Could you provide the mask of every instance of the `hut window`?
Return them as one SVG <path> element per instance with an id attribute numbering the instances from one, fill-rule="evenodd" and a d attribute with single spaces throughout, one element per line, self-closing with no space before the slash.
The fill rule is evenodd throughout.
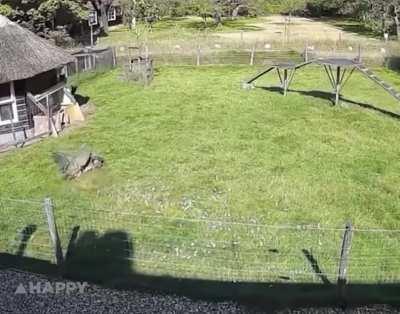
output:
<path id="1" fill-rule="evenodd" d="M 17 113 L 15 97 L 14 86 L 13 82 L 10 83 L 0 84 L 0 125 L 8 124 L 13 122 L 14 123 L 18 121 L 17 117 Z"/>
<path id="2" fill-rule="evenodd" d="M 11 97 L 11 92 L 10 83 L 6 83 L 4 84 L 0 84 L 0 102 L 2 101 L 9 100 Z"/>
<path id="3" fill-rule="evenodd" d="M 2 122 L 7 121 L 13 120 L 14 118 L 12 107 L 11 103 L 10 105 L 0 105 L 0 117 Z"/>
<path id="4" fill-rule="evenodd" d="M 108 21 L 115 21 L 116 19 L 116 11 L 115 7 L 110 7 L 108 11 Z"/>

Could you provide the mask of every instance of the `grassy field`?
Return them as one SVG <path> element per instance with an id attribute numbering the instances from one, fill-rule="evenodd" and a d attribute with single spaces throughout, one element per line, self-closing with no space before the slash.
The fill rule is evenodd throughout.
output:
<path id="1" fill-rule="evenodd" d="M 199 39 L 199 36 L 203 37 L 209 35 L 225 32 L 240 31 L 255 31 L 262 28 L 252 25 L 260 20 L 257 18 L 243 18 L 232 20 L 223 20 L 221 25 L 216 25 L 212 19 L 207 19 L 207 26 L 202 19 L 197 17 L 183 17 L 181 18 L 166 18 L 154 23 L 152 29 L 143 24 L 138 24 L 137 29 L 133 30 L 129 30 L 127 27 L 121 25 L 111 30 L 109 36 L 100 38 L 99 41 L 101 45 L 117 45 L 147 41 L 185 40 L 192 39 Z"/>
<path id="2" fill-rule="evenodd" d="M 215 24 L 212 19 L 209 19 L 206 25 L 202 19 L 198 17 L 165 18 L 153 24 L 152 29 L 143 24 L 139 23 L 136 29 L 130 30 L 125 26 L 121 25 L 112 28 L 110 32 L 109 36 L 99 38 L 100 44 L 105 45 L 115 45 L 126 44 L 138 41 L 145 41 L 150 42 L 154 41 L 181 40 L 199 39 L 208 36 L 218 38 L 222 35 L 232 41 L 238 41 L 239 35 L 235 37 L 234 34 L 244 32 L 244 40 L 277 42 L 281 41 L 285 27 L 285 17 L 278 15 L 271 15 L 271 16 L 252 18 L 224 19 L 220 25 Z M 369 41 L 371 37 L 377 39 L 381 36 L 374 32 L 359 21 L 352 19 L 327 19 L 307 19 L 299 17 L 293 17 L 291 24 L 291 39 L 295 42 L 301 39 L 310 43 L 314 41 L 325 42 L 334 42 L 338 40 L 338 33 L 342 31 L 342 40 L 347 41 L 355 41 L 363 38 Z M 229 38 L 223 34 L 228 33 Z M 248 37 L 246 33 L 251 33 Z"/>
<path id="3" fill-rule="evenodd" d="M 352 19 L 312 19 L 300 17 L 293 17 L 287 26 L 286 17 L 281 15 L 271 15 L 257 18 L 241 18 L 234 20 L 224 20 L 222 25 L 216 26 L 211 19 L 206 29 L 203 20 L 197 17 L 166 18 L 155 23 L 151 32 L 147 26 L 141 24 L 134 30 L 129 30 L 123 26 L 117 26 L 112 29 L 109 36 L 99 38 L 99 45 L 116 47 L 117 55 L 120 59 L 136 52 L 143 54 L 147 51 L 153 56 L 163 56 L 162 63 L 168 63 L 164 59 L 173 54 L 187 65 L 191 65 L 196 59 L 199 47 L 204 60 L 218 53 L 229 54 L 236 50 L 246 56 L 245 64 L 249 62 L 249 55 L 252 49 L 256 50 L 258 54 L 265 54 L 292 51 L 303 53 L 306 45 L 313 48 L 314 52 L 321 57 L 334 55 L 355 58 L 361 52 L 364 62 L 370 65 L 378 66 L 389 64 L 392 69 L 398 68 L 397 59 L 399 48 L 398 42 L 394 40 L 385 43 L 379 34 L 373 32 L 359 21 Z M 242 60 L 228 57 L 232 64 L 243 64 Z M 138 47 L 140 50 L 130 50 L 126 47 Z"/>
<path id="4" fill-rule="evenodd" d="M 0 159 L 0 196 L 39 200 L 49 195 L 55 200 L 57 220 L 63 233 L 69 231 L 75 223 L 93 231 L 120 230 L 126 232 L 125 239 L 134 238 L 135 256 L 154 263 L 150 265 L 135 262 L 135 270 L 180 276 L 183 271 L 178 267 L 170 267 L 182 259 L 177 247 L 188 254 L 192 273 L 206 273 L 210 267 L 218 268 L 227 265 L 238 271 L 238 275 L 223 275 L 230 279 L 235 277 L 255 280 L 280 279 L 273 267 L 308 268 L 301 250 L 312 249 L 315 255 L 321 252 L 320 261 L 330 276 L 335 274 L 341 231 L 321 231 L 317 238 L 314 231 L 296 232 L 259 228 L 262 224 L 275 225 L 311 224 L 329 227 L 342 227 L 349 219 L 357 228 L 395 228 L 400 226 L 400 168 L 399 121 L 387 114 L 364 107 L 368 105 L 394 112 L 400 108 L 394 100 L 359 75 L 355 75 L 344 90 L 342 95 L 349 100 L 338 107 L 331 107 L 328 82 L 322 69 L 317 67 L 306 68 L 296 76 L 290 95 L 286 97 L 262 87 L 276 82 L 274 76 L 260 80 L 257 88 L 251 91 L 242 90 L 239 83 L 257 70 L 250 67 L 215 66 L 211 67 L 158 67 L 153 85 L 145 88 L 122 81 L 119 70 L 82 76 L 75 83 L 80 94 L 89 96 L 96 109 L 84 127 L 72 131 L 57 139 L 49 139 L 27 148 L 2 155 Z M 62 178 L 52 157 L 53 152 L 77 150 L 85 144 L 104 157 L 106 162 L 103 169 L 87 174 L 75 181 L 67 181 Z M 15 208 L 5 205 L 1 208 L 10 219 L 2 224 L 3 236 L 16 231 L 15 227 L 33 223 L 40 215 L 40 204 L 33 206 L 28 203 Z M 377 235 L 371 243 L 361 243 L 358 250 L 360 256 L 384 249 L 398 254 L 398 238 L 387 235 Z M 217 224 L 167 221 L 168 216 L 198 219 L 255 222 L 255 227 L 241 226 L 230 229 Z M 266 264 L 270 264 L 270 273 L 258 276 L 256 272 L 241 274 L 239 270 Z M 399 88 L 400 80 L 395 72 L 377 69 L 378 74 Z M 397 264 L 386 264 L 378 270 L 397 275 Z M 236 251 L 226 244 L 240 242 L 243 255 L 234 256 Z M 220 252 L 212 256 L 210 251 L 218 241 L 222 243 Z M 94 242 L 103 240 L 101 234 L 91 233 Z M 206 251 L 194 253 L 193 246 L 198 244 Z M 168 269 L 161 268 L 164 258 L 171 262 Z M 83 251 L 90 252 L 83 240 Z M 264 254 L 266 244 L 272 252 Z M 133 215 L 151 215 L 137 218 Z M 246 255 L 249 249 L 253 256 Z"/>

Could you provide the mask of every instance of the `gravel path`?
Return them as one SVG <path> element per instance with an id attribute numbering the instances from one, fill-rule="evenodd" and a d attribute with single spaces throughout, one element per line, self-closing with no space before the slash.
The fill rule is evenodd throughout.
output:
<path id="1" fill-rule="evenodd" d="M 123 291 L 103 288 L 95 285 L 90 285 L 85 288 L 84 293 L 79 293 L 77 290 L 68 294 L 64 292 L 60 293 L 34 294 L 24 293 L 16 294 L 17 289 L 22 282 L 27 292 L 29 289 L 29 281 L 34 284 L 41 283 L 41 287 L 48 285 L 55 287 L 57 280 L 34 274 L 12 270 L 2 270 L 0 274 L 0 313 L 126 313 L 256 313 L 247 307 L 233 302 L 211 302 L 194 300 L 184 297 L 153 292 L 133 291 Z M 332 308 L 282 310 L 274 313 L 289 314 L 318 313 L 322 314 L 345 313 L 400 313 L 400 310 L 385 306 L 370 306 L 344 311 Z"/>

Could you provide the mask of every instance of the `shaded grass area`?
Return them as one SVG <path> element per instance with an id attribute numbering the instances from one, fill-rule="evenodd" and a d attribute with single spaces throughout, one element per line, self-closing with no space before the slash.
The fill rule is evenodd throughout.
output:
<path id="1" fill-rule="evenodd" d="M 330 279 L 334 278 L 341 232 L 330 232 L 316 238 L 313 232 L 294 232 L 238 227 L 233 230 L 213 223 L 198 224 L 147 218 L 134 218 L 135 214 L 202 219 L 243 220 L 263 224 L 317 224 L 342 227 L 348 219 L 361 228 L 375 227 L 390 228 L 399 227 L 400 165 L 398 159 L 400 148 L 396 136 L 400 129 L 399 120 L 350 103 L 342 107 L 331 107 L 331 101 L 317 92 L 329 90 L 328 80 L 320 67 L 307 67 L 297 75 L 288 97 L 259 88 L 249 92 L 240 89 L 240 82 L 256 70 L 248 67 L 209 67 L 159 67 L 152 87 L 144 88 L 121 81 L 119 70 L 80 77 L 78 93 L 89 96 L 96 107 L 96 113 L 86 126 L 57 139 L 49 139 L 42 143 L 3 155 L 0 160 L 0 195 L 39 200 L 50 195 L 56 202 L 56 217 L 65 235 L 76 224 L 81 224 L 91 241 L 81 246 L 85 252 L 109 229 L 127 231 L 135 249 L 134 256 L 155 262 L 150 264 L 135 263 L 135 270 L 149 274 L 158 273 L 179 276 L 184 272 L 179 267 L 169 268 L 186 254 L 191 268 L 188 275 L 210 276 L 209 268 L 220 274 L 222 266 L 229 266 L 239 272 L 249 264 L 255 266 L 268 265 L 271 274 L 278 264 L 292 269 L 308 267 L 304 251 L 312 248 L 321 269 Z M 86 144 L 106 159 L 105 168 L 85 175 L 76 181 L 64 181 L 52 158 L 52 152 L 78 149 L 82 144 Z M 343 92 L 347 99 L 389 110 L 397 110 L 397 102 L 357 74 Z M 34 224 L 39 214 L 29 204 L 15 208 L 3 206 L 4 215 L 8 215 L 8 225 L 2 224 L 3 235 L 15 233 L 15 225 Z M 383 247 L 398 255 L 396 237 L 385 236 L 362 245 L 359 255 L 372 254 Z M 400 80 L 393 72 L 378 70 L 379 74 L 399 88 Z M 269 278 L 292 281 L 293 277 L 282 271 L 273 273 Z M 258 81 L 259 86 L 271 85 L 278 79 L 270 76 Z M 396 264 L 388 264 L 378 271 L 397 274 Z M 212 255 L 213 241 L 223 241 L 220 252 Z M 240 278 L 258 278 L 257 273 L 249 271 Z M 194 254 L 192 243 L 196 247 L 205 249 Z M 256 253 L 250 259 L 245 250 Z M 163 257 L 171 263 L 164 268 Z M 266 282 L 268 274 L 258 279 Z M 365 274 L 358 274 L 358 281 Z"/>
<path id="2" fill-rule="evenodd" d="M 381 34 L 364 23 L 363 22 L 356 19 L 347 18 L 335 19 L 329 18 L 330 19 L 326 18 L 324 21 L 334 26 L 339 28 L 344 31 L 347 32 L 355 33 L 359 35 L 373 38 L 380 39 L 382 38 L 382 34 Z"/>

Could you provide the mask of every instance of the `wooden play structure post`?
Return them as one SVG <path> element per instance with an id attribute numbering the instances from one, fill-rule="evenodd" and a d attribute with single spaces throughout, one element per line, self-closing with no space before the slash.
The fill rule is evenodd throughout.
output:
<path id="1" fill-rule="evenodd" d="M 283 84 L 283 93 L 285 97 L 287 95 L 288 83 L 288 69 L 284 69 Z"/>
<path id="2" fill-rule="evenodd" d="M 255 45 L 252 47 L 250 61 L 250 65 L 253 66 L 254 64 L 255 57 L 256 45 Z"/>
<path id="3" fill-rule="evenodd" d="M 338 105 L 340 101 L 340 97 L 341 83 L 341 68 L 339 67 L 337 67 L 336 80 L 336 90 L 335 105 Z"/>

